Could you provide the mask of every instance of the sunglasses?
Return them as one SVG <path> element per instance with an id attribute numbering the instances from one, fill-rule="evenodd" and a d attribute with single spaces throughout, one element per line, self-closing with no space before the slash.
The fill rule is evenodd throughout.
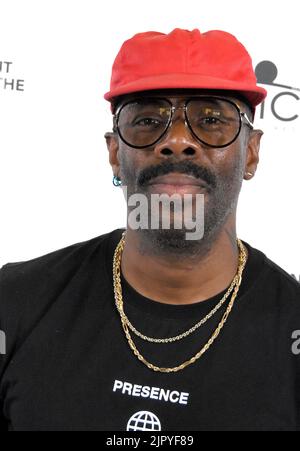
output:
<path id="1" fill-rule="evenodd" d="M 114 127 L 123 142 L 132 148 L 142 149 L 156 145 L 166 134 L 172 124 L 175 111 L 180 109 L 184 110 L 185 118 L 185 122 L 192 134 L 198 141 L 206 146 L 214 148 L 223 148 L 228 146 L 234 142 L 238 137 L 244 124 L 251 129 L 255 127 L 245 112 L 242 112 L 239 106 L 232 101 L 221 97 L 220 96 L 195 96 L 187 99 L 182 107 L 175 107 L 169 99 L 158 97 L 142 97 L 131 100 L 118 107 L 114 117 Z"/>

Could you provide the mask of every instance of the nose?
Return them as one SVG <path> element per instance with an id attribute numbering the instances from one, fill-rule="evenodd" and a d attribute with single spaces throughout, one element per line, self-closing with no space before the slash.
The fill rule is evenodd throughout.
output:
<path id="1" fill-rule="evenodd" d="M 187 124 L 183 108 L 178 108 L 175 113 L 171 124 L 167 132 L 154 148 L 155 155 L 159 158 L 164 158 L 172 156 L 188 158 L 196 158 L 200 151 L 201 145 L 193 135 Z"/>

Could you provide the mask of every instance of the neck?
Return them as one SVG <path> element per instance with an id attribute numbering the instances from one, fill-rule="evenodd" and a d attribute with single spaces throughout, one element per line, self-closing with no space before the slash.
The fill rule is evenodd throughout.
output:
<path id="1" fill-rule="evenodd" d="M 143 242 L 143 236 L 137 231 L 127 229 L 121 265 L 122 274 L 131 286 L 142 295 L 155 301 L 162 303 L 178 305 L 192 304 L 206 300 L 227 289 L 237 272 L 239 251 L 238 252 L 235 218 L 229 218 L 224 227 L 208 248 L 206 245 L 207 252 L 195 256 L 183 258 L 172 255 L 160 255 L 156 253 L 145 253 L 145 246 Z"/>

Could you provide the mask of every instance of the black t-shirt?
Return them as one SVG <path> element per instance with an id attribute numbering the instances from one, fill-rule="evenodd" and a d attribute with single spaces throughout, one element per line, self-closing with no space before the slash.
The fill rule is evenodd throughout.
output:
<path id="1" fill-rule="evenodd" d="M 2 429 L 16 431 L 127 431 L 138 430 L 153 431 L 300 431 L 300 341 L 295 339 L 300 335 L 300 285 L 259 251 L 245 243 L 249 251 L 249 257 L 240 291 L 227 322 L 213 345 L 198 361 L 182 371 L 168 374 L 154 372 L 137 359 L 128 345 L 114 302 L 112 270 L 113 253 L 124 229 L 119 229 L 85 242 L 76 244 L 29 261 L 7 264 L 0 271 L 0 329 L 6 333 L 6 355 L 0 355 L 0 421 Z M 125 311 L 135 327 L 150 337 L 168 337 L 177 335 L 197 323 L 219 302 L 225 291 L 206 301 L 184 306 L 166 305 L 144 297 L 136 292 L 122 276 Z M 147 360 L 156 365 L 166 367 L 177 366 L 197 353 L 209 339 L 224 314 L 229 301 L 205 324 L 189 337 L 171 344 L 148 343 L 132 335 L 138 349 Z"/>

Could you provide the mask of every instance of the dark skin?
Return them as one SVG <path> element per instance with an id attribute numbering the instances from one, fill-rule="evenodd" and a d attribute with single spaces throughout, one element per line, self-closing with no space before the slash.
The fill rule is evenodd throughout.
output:
<path id="1" fill-rule="evenodd" d="M 244 126 L 236 141 L 222 150 L 204 146 L 194 137 L 184 123 L 184 111 L 176 110 L 173 124 L 166 135 L 156 145 L 149 149 L 134 149 L 123 143 L 116 132 L 105 134 L 109 156 L 109 160 L 114 173 L 124 181 L 126 173 L 125 168 L 131 168 L 136 178 L 140 171 L 150 166 L 159 165 L 166 160 L 176 162 L 189 160 L 200 167 L 212 172 L 220 182 L 225 194 L 231 197 L 231 206 L 224 215 L 224 219 L 218 223 L 212 232 L 203 238 L 202 242 L 197 243 L 197 251 L 188 255 L 169 252 L 160 248 L 154 249 L 153 242 L 147 242 L 147 237 L 136 230 L 127 229 L 126 239 L 121 264 L 122 273 L 130 285 L 143 296 L 162 303 L 177 305 L 186 305 L 206 300 L 226 290 L 236 274 L 238 265 L 238 253 L 236 223 L 236 213 L 239 195 L 243 180 L 249 180 L 254 176 L 259 160 L 260 141 L 263 134 L 262 130 L 252 130 Z M 248 106 L 234 93 L 214 91 L 163 90 L 154 94 L 170 99 L 174 105 L 181 105 L 186 98 L 193 94 L 207 94 L 218 95 L 233 100 L 252 119 Z M 123 101 L 137 96 L 135 94 L 124 97 Z"/>

